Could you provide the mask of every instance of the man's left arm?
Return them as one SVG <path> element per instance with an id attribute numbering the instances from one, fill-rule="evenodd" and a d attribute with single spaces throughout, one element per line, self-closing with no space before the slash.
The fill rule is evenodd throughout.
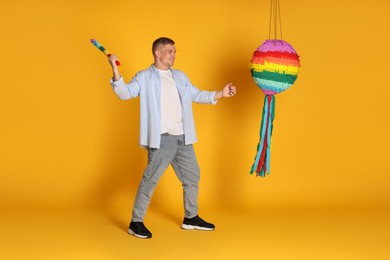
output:
<path id="1" fill-rule="evenodd" d="M 216 91 L 212 91 L 200 90 L 191 84 L 190 85 L 191 89 L 192 101 L 199 103 L 208 104 L 216 104 L 217 100 L 222 98 L 223 97 L 231 97 L 235 95 L 236 93 L 236 88 L 232 83 L 228 83 L 222 90 Z"/>
<path id="2" fill-rule="evenodd" d="M 236 93 L 236 88 L 232 83 L 228 83 L 222 90 L 217 91 L 213 91 L 199 90 L 197 87 L 193 86 L 188 78 L 184 73 L 180 72 L 182 78 L 187 86 L 189 86 L 191 91 L 192 101 L 199 103 L 214 104 L 216 104 L 217 100 L 223 97 L 233 97 Z"/>

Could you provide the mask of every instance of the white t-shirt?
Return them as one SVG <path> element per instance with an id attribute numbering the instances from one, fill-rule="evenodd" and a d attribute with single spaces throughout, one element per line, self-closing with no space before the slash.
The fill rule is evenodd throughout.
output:
<path id="1" fill-rule="evenodd" d="M 179 94 L 173 78 L 171 70 L 158 70 L 160 74 L 161 86 L 161 133 L 167 133 L 171 135 L 183 135 L 183 128 L 182 115 L 181 104 Z"/>

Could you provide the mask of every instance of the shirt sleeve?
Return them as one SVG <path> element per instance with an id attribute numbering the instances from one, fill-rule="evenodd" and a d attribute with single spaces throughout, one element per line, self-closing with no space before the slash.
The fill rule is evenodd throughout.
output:
<path id="1" fill-rule="evenodd" d="M 216 91 L 212 91 L 200 90 L 194 86 L 192 85 L 190 85 L 191 89 L 192 98 L 194 102 L 204 104 L 212 104 L 214 105 L 218 102 L 214 98 Z"/>
<path id="2" fill-rule="evenodd" d="M 110 83 L 115 93 L 119 98 L 119 99 L 124 100 L 130 99 L 139 96 L 140 88 L 140 83 L 139 85 L 137 78 L 137 74 L 129 83 L 125 83 L 122 76 L 120 77 L 118 81 L 114 81 L 111 77 Z"/>
<path id="3" fill-rule="evenodd" d="M 194 102 L 204 104 L 212 104 L 214 105 L 218 102 L 214 98 L 216 91 L 211 91 L 201 90 L 196 87 L 193 85 L 192 84 L 187 76 L 183 73 L 182 74 L 184 78 L 190 88 L 192 100 Z"/>

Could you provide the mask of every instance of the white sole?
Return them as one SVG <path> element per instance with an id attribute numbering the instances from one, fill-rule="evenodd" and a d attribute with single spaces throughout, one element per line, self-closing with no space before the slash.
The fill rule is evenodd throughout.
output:
<path id="1" fill-rule="evenodd" d="M 147 236 L 143 236 L 135 233 L 135 232 L 130 229 L 128 229 L 128 234 L 132 235 L 138 238 L 144 239 L 149 238 Z"/>
<path id="2" fill-rule="evenodd" d="M 214 228 L 208 228 L 197 226 L 192 225 L 182 224 L 182 229 L 189 230 L 195 230 L 210 231 L 214 230 Z"/>

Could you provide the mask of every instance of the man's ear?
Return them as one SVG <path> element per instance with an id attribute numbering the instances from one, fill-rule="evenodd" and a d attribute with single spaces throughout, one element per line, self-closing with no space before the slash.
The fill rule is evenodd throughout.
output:
<path id="1" fill-rule="evenodd" d="M 157 48 L 157 50 L 155 50 L 155 55 L 156 57 L 160 57 L 160 52 Z"/>

